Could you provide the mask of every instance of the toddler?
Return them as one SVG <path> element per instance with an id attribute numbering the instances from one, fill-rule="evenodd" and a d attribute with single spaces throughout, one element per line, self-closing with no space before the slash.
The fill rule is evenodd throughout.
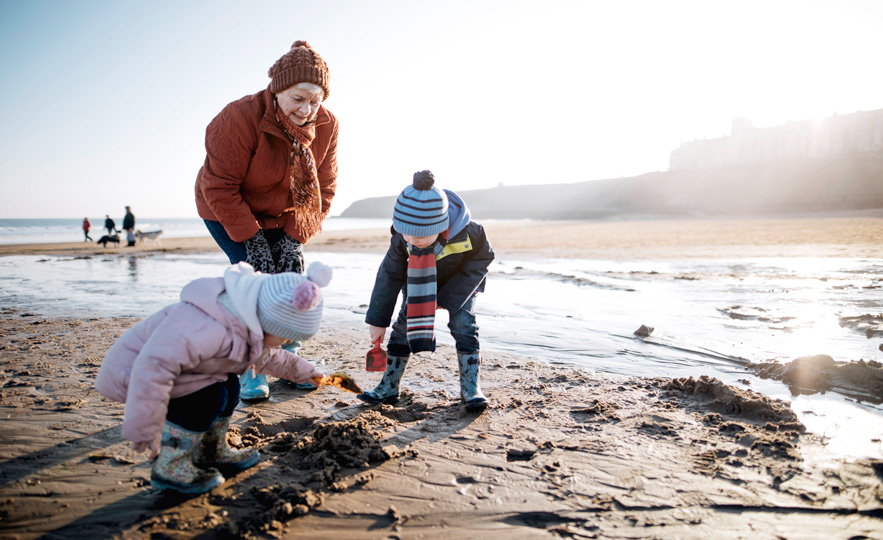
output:
<path id="1" fill-rule="evenodd" d="M 479 388 L 480 351 L 474 306 L 477 293 L 483 291 L 489 266 L 495 257 L 483 227 L 471 220 L 468 208 L 456 193 L 434 187 L 434 176 L 429 170 L 415 173 L 412 186 L 405 188 L 397 198 L 393 213 L 392 237 L 389 249 L 378 271 L 366 317 L 372 343 L 382 340 L 391 321 L 399 293 L 403 294 L 402 305 L 388 342 L 388 365 L 378 387 L 357 396 L 370 404 L 397 402 L 399 394 L 399 385 L 411 353 L 435 350 L 434 315 L 437 308 L 447 309 L 450 316 L 448 326 L 455 341 L 459 367 L 461 399 L 469 410 L 482 410 L 489 404 Z"/>
<path id="2" fill-rule="evenodd" d="M 235 449 L 226 444 L 226 435 L 233 411 L 239 401 L 239 376 L 250 370 L 300 382 L 320 383 L 323 377 L 313 364 L 281 348 L 285 342 L 310 339 L 319 329 L 323 305 L 320 289 L 330 283 L 331 268 L 314 261 L 306 276 L 290 272 L 271 275 L 257 273 L 246 262 L 229 267 L 222 277 L 196 279 L 183 288 L 179 301 L 152 315 L 122 335 L 107 352 L 95 382 L 96 389 L 106 397 L 126 404 L 121 435 L 139 452 L 149 450 L 151 458 L 157 457 L 150 474 L 153 487 L 189 493 L 205 493 L 225 481 L 220 471 L 242 471 L 257 463 L 260 455 L 255 448 Z"/>

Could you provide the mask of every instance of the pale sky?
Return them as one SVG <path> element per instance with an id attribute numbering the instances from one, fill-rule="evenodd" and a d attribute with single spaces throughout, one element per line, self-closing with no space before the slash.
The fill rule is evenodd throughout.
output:
<path id="1" fill-rule="evenodd" d="M 613 1 L 515 0 L 373 1 L 367 0 L 179 1 L 0 0 L 0 218 L 120 216 L 126 204 L 143 217 L 197 217 L 192 186 L 203 161 L 205 126 L 227 103 L 267 87 L 267 69 L 298 39 L 308 40 L 329 64 L 331 93 L 325 104 L 340 120 L 338 193 L 331 210 L 335 216 L 359 198 L 393 195 L 410 183 L 413 171 L 431 169 L 440 186 L 459 191 L 504 185 L 577 182 L 667 170 L 670 151 L 686 141 L 729 135 L 732 117 L 748 117 L 760 128 L 809 118 L 883 108 L 880 30 L 883 26 L 883 2 L 875 0 L 623 0 Z"/>

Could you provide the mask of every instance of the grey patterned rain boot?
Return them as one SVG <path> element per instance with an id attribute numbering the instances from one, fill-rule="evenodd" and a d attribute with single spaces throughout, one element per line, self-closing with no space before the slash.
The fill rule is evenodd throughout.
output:
<path id="1" fill-rule="evenodd" d="M 220 485 L 224 482 L 224 477 L 214 469 L 204 470 L 194 465 L 192 459 L 196 446 L 202 439 L 203 433 L 190 431 L 167 421 L 163 428 L 160 453 L 152 467 L 151 476 L 151 485 L 157 489 L 173 490 L 188 494 L 205 493 Z"/>
<path id="2" fill-rule="evenodd" d="M 480 354 L 478 352 L 470 354 L 462 354 L 458 353 L 458 360 L 460 376 L 460 384 L 461 400 L 465 403 L 467 410 L 482 410 L 487 407 L 488 401 L 481 391 L 479 383 L 479 378 Z"/>
<path id="3" fill-rule="evenodd" d="M 381 403 L 388 404 L 392 404 L 397 402 L 399 397 L 399 388 L 400 382 L 409 360 L 409 356 L 388 356 L 387 368 L 379 384 L 372 390 L 357 395 L 358 398 L 372 405 Z"/>
<path id="4" fill-rule="evenodd" d="M 230 447 L 226 440 L 226 436 L 231 418 L 227 417 L 219 418 L 214 421 L 209 429 L 203 436 L 194 454 L 193 461 L 200 468 L 216 467 L 225 470 L 232 469 L 236 471 L 240 471 L 250 468 L 259 462 L 260 454 L 256 448 L 237 449 Z"/>

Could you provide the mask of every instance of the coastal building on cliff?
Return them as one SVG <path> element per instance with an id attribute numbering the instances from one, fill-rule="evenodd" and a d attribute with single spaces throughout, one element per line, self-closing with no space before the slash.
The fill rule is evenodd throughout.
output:
<path id="1" fill-rule="evenodd" d="M 748 165 L 797 160 L 822 159 L 866 155 L 874 153 L 883 153 L 883 109 L 879 109 L 817 119 L 794 122 L 767 128 L 754 128 L 750 120 L 743 118 L 733 118 L 731 135 L 718 138 L 692 141 L 684 144 L 671 152 L 669 171 Z"/>

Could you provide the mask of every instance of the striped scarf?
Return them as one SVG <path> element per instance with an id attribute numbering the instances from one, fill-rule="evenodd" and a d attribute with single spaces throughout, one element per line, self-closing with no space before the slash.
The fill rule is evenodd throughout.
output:
<path id="1" fill-rule="evenodd" d="M 434 248 L 432 246 L 422 249 L 411 247 L 408 263 L 407 274 L 407 336 L 412 354 L 427 351 L 434 352 L 436 347 L 434 332 L 434 317 L 436 309 L 437 276 L 436 267 L 436 257 Z"/>

